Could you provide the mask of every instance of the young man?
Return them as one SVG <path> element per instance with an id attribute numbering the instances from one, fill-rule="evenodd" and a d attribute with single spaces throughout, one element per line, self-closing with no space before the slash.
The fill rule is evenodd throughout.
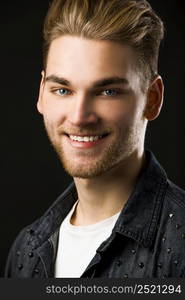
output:
<path id="1" fill-rule="evenodd" d="M 163 37 L 163 23 L 146 1 L 122 0 L 54 0 L 46 17 L 44 31 L 45 40 L 44 51 L 44 65 L 37 108 L 43 116 L 47 133 L 66 171 L 75 179 L 69 187 L 54 203 L 42 217 L 20 233 L 10 251 L 6 269 L 6 277 L 44 278 L 49 277 L 141 277 L 161 277 L 185 277 L 185 264 L 184 245 L 185 231 L 184 227 L 185 195 L 183 191 L 168 180 L 166 174 L 151 152 L 144 149 L 144 141 L 147 123 L 159 115 L 163 99 L 163 82 L 157 71 L 158 54 L 160 42 Z"/>

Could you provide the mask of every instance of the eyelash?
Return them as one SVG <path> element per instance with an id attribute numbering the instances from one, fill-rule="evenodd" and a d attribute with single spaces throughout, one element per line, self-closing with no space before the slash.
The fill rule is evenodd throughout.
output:
<path id="1" fill-rule="evenodd" d="M 56 94 L 60 96 L 65 96 L 70 94 L 71 93 L 68 89 L 64 88 L 60 88 L 62 89 L 58 89 L 52 90 L 52 93 Z M 95 94 L 97 95 L 101 94 L 103 92 L 109 91 L 113 91 L 114 92 L 113 95 L 103 95 L 108 97 L 117 96 L 124 93 L 123 92 L 123 91 L 119 89 L 106 89 L 104 90 L 100 93 L 99 92 Z M 67 91 L 67 94 L 62 94 L 64 95 L 60 94 L 59 90 L 60 91 L 62 91 L 60 90 Z"/>

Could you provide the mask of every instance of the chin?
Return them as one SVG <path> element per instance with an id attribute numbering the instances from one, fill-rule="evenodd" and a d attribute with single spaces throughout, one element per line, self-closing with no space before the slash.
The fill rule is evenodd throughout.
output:
<path id="1" fill-rule="evenodd" d="M 84 168 L 70 168 L 69 166 L 65 166 L 63 163 L 63 166 L 65 170 L 71 177 L 75 178 L 90 179 L 95 178 L 102 175 L 104 172 L 104 170 L 101 170 L 96 168 L 92 169 L 94 168 L 87 169 L 87 168 L 82 169 Z"/>

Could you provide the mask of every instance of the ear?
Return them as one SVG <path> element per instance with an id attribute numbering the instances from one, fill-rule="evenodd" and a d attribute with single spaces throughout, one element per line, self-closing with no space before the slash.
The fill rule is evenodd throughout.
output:
<path id="1" fill-rule="evenodd" d="M 147 101 L 144 113 L 145 118 L 149 121 L 153 120 L 158 117 L 159 113 L 160 113 L 163 102 L 164 88 L 163 82 L 161 76 L 158 75 L 150 85 L 147 95 Z"/>
<path id="2" fill-rule="evenodd" d="M 38 112 L 42 114 L 42 100 L 44 85 L 45 72 L 43 70 L 41 73 L 42 76 L 40 84 L 39 95 L 37 103 L 37 110 L 40 111 Z"/>

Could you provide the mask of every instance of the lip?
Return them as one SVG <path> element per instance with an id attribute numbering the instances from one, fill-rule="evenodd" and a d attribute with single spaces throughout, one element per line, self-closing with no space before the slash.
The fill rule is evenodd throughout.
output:
<path id="1" fill-rule="evenodd" d="M 86 149 L 92 148 L 103 143 L 106 139 L 108 135 L 106 135 L 96 141 L 92 141 L 86 142 L 77 141 L 70 139 L 69 135 L 67 134 L 65 135 L 67 139 L 71 146 L 75 148 Z M 97 136 L 93 134 L 94 135 L 87 134 L 89 135 L 80 135 L 78 134 L 77 136 L 81 137 L 90 136 Z M 71 135 L 75 135 L 76 134 L 69 134 Z"/>
<path id="2" fill-rule="evenodd" d="M 89 136 L 87 137 L 91 136 L 95 137 L 93 136 L 100 136 L 109 135 L 104 133 L 105 134 L 98 134 L 100 133 L 94 134 L 95 133 L 91 134 L 89 133 L 85 134 L 81 134 L 69 133 L 65 133 L 65 135 L 70 136 L 70 135 L 73 136 L 77 136 L 82 137 Z"/>

